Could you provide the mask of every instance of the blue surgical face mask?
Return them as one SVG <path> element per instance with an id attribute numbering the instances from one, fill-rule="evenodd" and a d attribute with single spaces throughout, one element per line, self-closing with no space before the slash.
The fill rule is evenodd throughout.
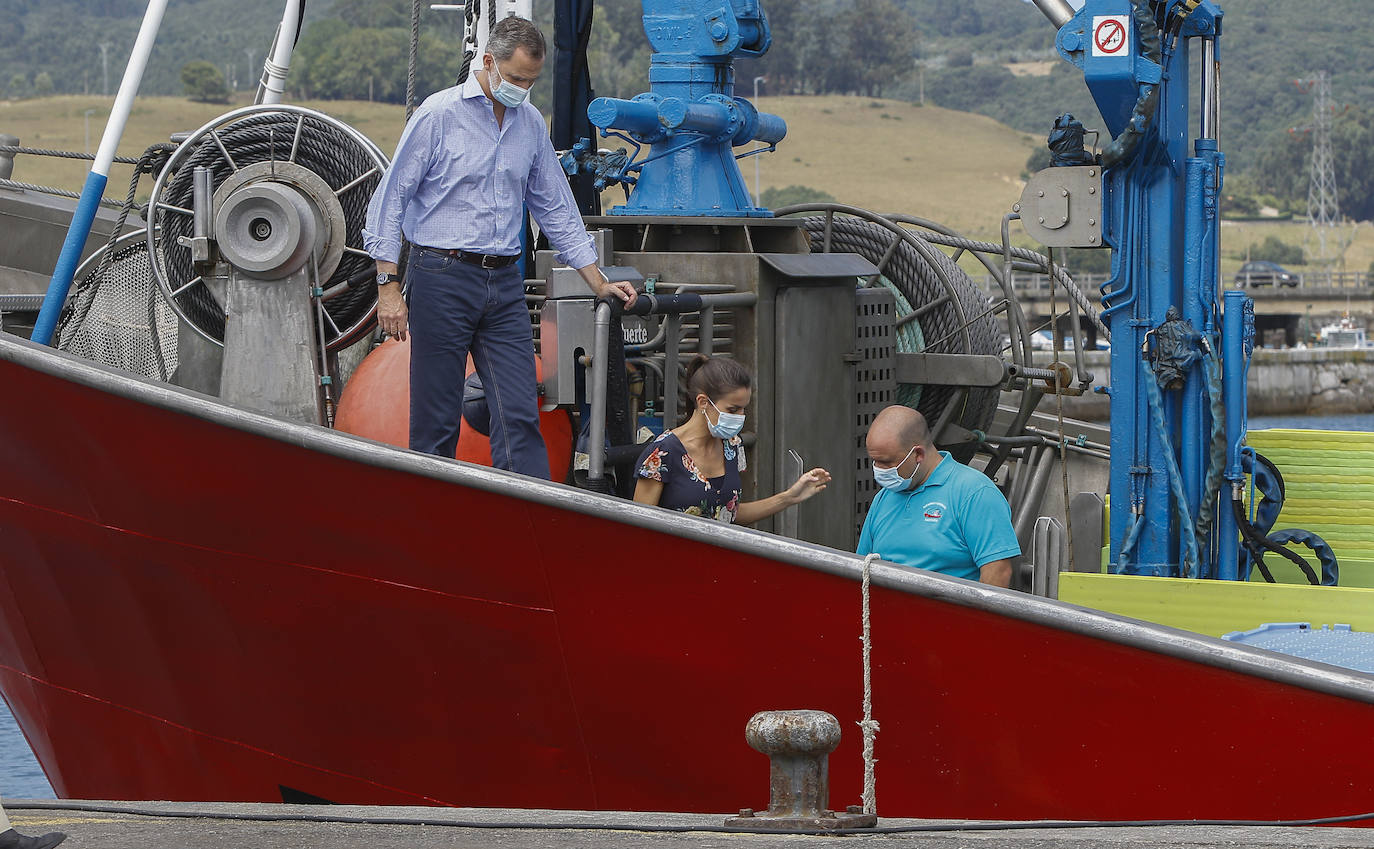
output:
<path id="1" fill-rule="evenodd" d="M 914 453 L 915 445 L 906 456 L 897 464 L 891 467 L 883 468 L 873 465 L 872 470 L 875 482 L 885 489 L 897 491 L 903 491 L 910 486 L 915 474 L 914 469 L 911 477 L 902 477 L 897 469 Z"/>
<path id="2" fill-rule="evenodd" d="M 500 83 L 492 89 L 492 97 L 506 107 L 511 108 L 517 107 L 523 103 L 529 94 L 529 90 L 504 80 L 501 76 L 498 68 L 494 64 L 492 70 Z"/>
<path id="3" fill-rule="evenodd" d="M 739 434 L 745 422 L 746 415 L 722 412 L 708 397 L 708 402 L 718 413 L 717 423 L 712 424 L 708 415 L 706 418 L 709 432 L 715 437 L 722 439 L 731 439 Z"/>

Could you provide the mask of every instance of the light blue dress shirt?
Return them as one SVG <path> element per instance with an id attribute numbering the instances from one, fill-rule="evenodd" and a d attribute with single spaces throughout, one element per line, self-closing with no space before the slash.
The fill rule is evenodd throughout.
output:
<path id="1" fill-rule="evenodd" d="M 877 552 L 883 560 L 979 581 L 981 567 L 998 560 L 1018 556 L 1021 550 L 1013 529 L 1009 504 L 993 482 L 980 472 L 953 460 L 948 452 L 941 451 L 941 461 L 921 486 L 905 491 L 881 490 L 876 496 L 864 521 L 857 553 L 861 555 Z"/>
<path id="2" fill-rule="evenodd" d="M 398 262 L 403 234 L 412 244 L 506 256 L 518 255 L 525 205 L 566 264 L 577 269 L 596 262 L 596 252 L 548 136 L 547 128 L 537 108 L 527 102 L 516 108 L 507 108 L 502 125 L 497 125 L 491 100 L 484 94 L 474 73 L 462 84 L 433 94 L 415 111 L 404 130 L 391 163 L 370 201 L 363 233 L 364 249 L 376 260 Z"/>

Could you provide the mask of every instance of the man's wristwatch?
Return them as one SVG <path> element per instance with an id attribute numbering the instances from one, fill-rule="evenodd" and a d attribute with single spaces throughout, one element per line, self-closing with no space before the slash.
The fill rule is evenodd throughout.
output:
<path id="1" fill-rule="evenodd" d="M 394 273 L 380 272 L 379 270 L 376 277 L 378 287 L 397 282 L 401 279 L 399 274 Z"/>

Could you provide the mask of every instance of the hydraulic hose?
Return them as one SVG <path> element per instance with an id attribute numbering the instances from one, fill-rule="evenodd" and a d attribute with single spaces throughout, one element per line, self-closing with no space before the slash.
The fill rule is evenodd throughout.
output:
<path id="1" fill-rule="evenodd" d="M 1246 549 L 1265 580 L 1270 583 L 1276 582 L 1263 558 L 1266 551 L 1285 557 L 1297 566 L 1312 585 L 1321 585 L 1321 581 L 1312 567 L 1305 559 L 1264 535 L 1249 521 L 1242 500 L 1233 494 L 1231 501 L 1233 515 L 1242 536 L 1242 544 Z"/>

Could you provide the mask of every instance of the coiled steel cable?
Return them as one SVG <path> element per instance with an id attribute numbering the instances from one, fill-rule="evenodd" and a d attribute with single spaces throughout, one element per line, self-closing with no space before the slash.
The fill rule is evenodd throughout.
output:
<path id="1" fill-rule="evenodd" d="M 887 222 L 864 211 L 835 205 L 790 207 L 775 211 L 779 214 L 825 210 L 825 215 L 802 218 L 815 252 L 839 251 L 857 253 L 870 261 L 897 287 L 912 306 L 926 343 L 925 352 L 999 355 L 1001 332 L 991 302 L 956 263 L 921 235 Z M 917 407 L 937 434 L 945 423 L 953 422 L 969 429 L 985 430 L 995 415 L 1000 389 L 930 385 L 923 390 Z"/>
<path id="2" fill-rule="evenodd" d="M 1062 266 L 1051 263 L 1045 255 L 1024 248 L 1012 247 L 1011 254 L 1015 258 L 1036 264 L 1066 291 L 1075 304 L 1094 325 L 1105 340 L 1110 341 L 1110 330 L 1100 317 L 1098 310 L 1093 307 L 1087 296 Z M 974 252 L 1001 253 L 1003 247 L 990 243 L 931 232 L 922 235 L 926 240 L 933 243 Z M 901 222 L 901 216 L 893 219 Z"/>
<path id="3" fill-rule="evenodd" d="M 349 185 L 353 187 L 337 196 L 347 221 L 345 244 L 359 245 L 368 202 L 381 172 L 356 182 L 375 167 L 374 161 L 341 129 L 312 117 L 283 112 L 269 112 L 245 117 L 215 131 L 234 162 L 228 162 L 213 138 L 207 138 L 181 163 L 157 202 L 187 209 L 192 208 L 192 177 L 198 165 L 212 170 L 212 183 L 218 186 L 240 167 L 270 160 L 295 163 L 315 173 L 337 192 Z M 183 284 L 195 279 L 189 250 L 178 249 L 178 237 L 192 235 L 192 217 L 159 209 L 152 219 L 160 228 L 159 243 L 168 278 Z M 203 284 L 196 284 L 177 296 L 179 305 L 202 331 L 222 340 L 224 327 L 223 309 Z M 375 290 L 369 285 L 355 285 L 328 301 L 325 309 L 333 325 L 346 329 L 361 321 L 372 308 Z M 357 279 L 373 262 L 372 258 L 345 250 L 325 289 Z M 292 147 L 298 137 L 298 146 L 292 159 Z M 297 135 L 297 120 L 303 121 Z"/>

